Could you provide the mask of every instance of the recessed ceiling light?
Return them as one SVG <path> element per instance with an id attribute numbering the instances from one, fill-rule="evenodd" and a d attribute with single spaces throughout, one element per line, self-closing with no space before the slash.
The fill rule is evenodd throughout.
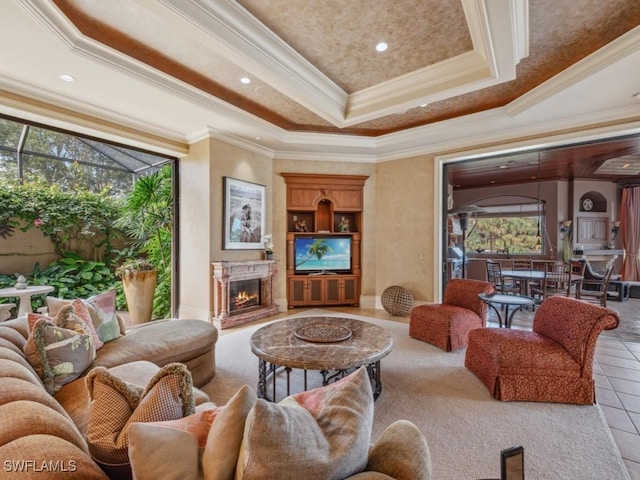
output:
<path id="1" fill-rule="evenodd" d="M 63 74 L 59 76 L 63 81 L 70 82 L 75 82 L 75 78 L 72 76 L 67 74 Z"/>
<path id="2" fill-rule="evenodd" d="M 422 104 L 420 104 L 419 107 L 423 108 L 428 106 L 428 104 L 426 103 Z"/>
<path id="3" fill-rule="evenodd" d="M 631 163 L 626 163 L 621 167 L 624 169 L 629 168 L 631 165 Z"/>
<path id="4" fill-rule="evenodd" d="M 500 165 L 499 168 L 502 169 L 508 168 L 508 166 L 506 165 Z"/>
<path id="5" fill-rule="evenodd" d="M 240 80 L 241 83 L 245 84 L 249 84 L 251 83 L 251 79 L 247 77 L 242 77 Z"/>
<path id="6" fill-rule="evenodd" d="M 639 92 L 637 93 L 636 93 L 633 95 L 631 95 L 635 98 L 640 100 L 640 92 Z"/>
<path id="7" fill-rule="evenodd" d="M 376 46 L 376 51 L 381 52 L 382 52 L 386 51 L 388 47 L 387 43 L 383 42 L 379 42 Z"/>

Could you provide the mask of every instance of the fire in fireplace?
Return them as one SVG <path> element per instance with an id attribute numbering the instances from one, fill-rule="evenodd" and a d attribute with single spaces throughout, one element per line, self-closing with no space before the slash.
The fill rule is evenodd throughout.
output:
<path id="1" fill-rule="evenodd" d="M 247 309 L 261 305 L 261 279 L 250 279 L 230 282 L 229 292 L 230 294 L 230 314 L 238 313 Z"/>

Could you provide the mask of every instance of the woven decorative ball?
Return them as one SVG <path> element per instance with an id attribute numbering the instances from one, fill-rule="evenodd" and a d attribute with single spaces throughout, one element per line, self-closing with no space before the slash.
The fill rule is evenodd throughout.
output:
<path id="1" fill-rule="evenodd" d="M 413 306 L 413 297 L 410 291 L 403 287 L 397 285 L 388 287 L 383 292 L 381 298 L 381 302 L 384 309 L 393 316 L 405 316 L 409 314 Z"/>

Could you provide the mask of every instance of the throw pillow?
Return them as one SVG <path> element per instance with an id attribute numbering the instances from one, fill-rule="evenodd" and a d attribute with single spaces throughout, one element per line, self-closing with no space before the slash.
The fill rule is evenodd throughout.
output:
<path id="1" fill-rule="evenodd" d="M 24 352 L 29 362 L 43 381 L 47 391 L 53 395 L 65 384 L 70 382 L 81 376 L 84 371 L 90 366 L 95 357 L 95 350 L 92 337 L 85 323 L 79 318 L 73 314 L 73 307 L 69 305 L 61 310 L 55 319 L 37 318 L 33 326 L 24 348 Z"/>
<path id="2" fill-rule="evenodd" d="M 91 333 L 94 345 L 96 350 L 100 349 L 104 344 L 104 343 L 100 338 L 97 332 L 93 323 L 89 309 L 85 303 L 80 299 L 75 299 L 71 304 L 73 308 L 73 313 L 84 322 L 89 332 Z"/>
<path id="3" fill-rule="evenodd" d="M 129 429 L 129 447 L 128 451 L 133 477 L 137 480 L 179 480 L 202 479 L 201 458 L 210 428 L 221 407 L 214 407 L 177 420 L 143 423 L 132 423 Z"/>
<path id="4" fill-rule="evenodd" d="M 86 382 L 91 401 L 87 431 L 87 439 L 92 456 L 111 477 L 131 476 L 131 469 L 128 455 L 129 439 L 129 427 L 135 422 L 153 422 L 179 419 L 195 413 L 192 378 L 185 365 L 178 363 L 173 363 L 165 366 L 151 379 L 143 391 L 126 383 L 103 367 L 96 367 L 87 374 Z"/>
<path id="5" fill-rule="evenodd" d="M 242 386 L 224 406 L 200 412 L 180 420 L 148 423 L 134 423 L 129 428 L 129 456 L 135 480 L 157 480 L 159 470 L 164 480 L 180 480 L 202 478 L 209 480 L 233 480 L 246 418 L 256 399 L 256 393 L 247 386 Z"/>
<path id="6" fill-rule="evenodd" d="M 343 479 L 360 472 L 366 467 L 373 420 L 373 397 L 369 378 L 365 367 L 361 367 L 354 373 L 335 383 L 288 397 L 278 404 L 270 403 L 262 399 L 257 400 L 247 419 L 236 471 L 236 480 L 270 479 L 291 480 L 306 478 Z"/>
<path id="7" fill-rule="evenodd" d="M 117 314 L 115 302 L 116 298 L 116 290 L 110 290 L 83 300 L 88 309 L 94 326 L 100 340 L 105 343 L 125 334 L 125 327 L 122 320 Z M 46 297 L 47 308 L 50 316 L 55 316 L 61 308 L 73 302 L 73 300 L 64 299 L 53 297 Z"/>

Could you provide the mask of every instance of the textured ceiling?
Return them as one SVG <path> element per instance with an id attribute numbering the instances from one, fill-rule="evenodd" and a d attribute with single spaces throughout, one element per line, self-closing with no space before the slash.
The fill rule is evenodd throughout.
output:
<path id="1" fill-rule="evenodd" d="M 549 0 L 509 1 L 441 0 L 290 0 L 190 1 L 162 0 L 155 3 L 141 0 L 53 0 L 83 34 L 289 131 L 333 132 L 375 136 L 503 106 L 640 24 L 640 2 L 636 0 Z M 511 52 L 514 73 L 494 72 L 480 72 L 481 68 L 460 61 L 474 50 L 478 55 L 495 54 L 495 59 L 488 58 L 486 71 L 507 55 L 494 49 L 503 42 L 506 28 L 514 27 L 510 35 L 518 52 Z M 272 68 L 259 69 L 260 55 L 278 55 L 273 64 L 287 73 L 285 78 Z M 491 7 L 499 4 L 512 9 L 505 22 Z M 390 45 L 385 53 L 376 53 L 373 47 L 382 39 Z M 253 79 L 250 85 L 239 84 L 239 78 L 246 75 Z M 520 15 L 524 21 L 525 29 L 512 20 Z M 318 82 L 309 82 L 307 77 L 316 75 Z M 528 6 L 525 12 L 518 11 L 517 6 Z M 484 37 L 487 45 L 478 45 Z"/>

